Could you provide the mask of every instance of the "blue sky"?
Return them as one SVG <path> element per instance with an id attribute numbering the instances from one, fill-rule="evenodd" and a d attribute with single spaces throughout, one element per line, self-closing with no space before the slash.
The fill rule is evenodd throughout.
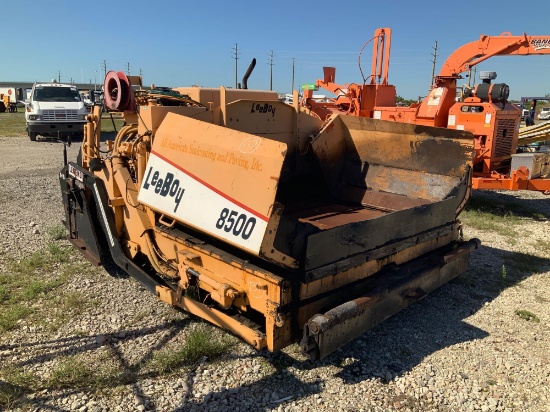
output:
<path id="1" fill-rule="evenodd" d="M 251 89 L 270 89 L 269 56 L 273 50 L 273 89 L 281 93 L 290 92 L 292 84 L 292 57 L 295 63 L 295 88 L 322 77 L 322 66 L 336 66 L 336 82 L 341 83 L 362 82 L 356 59 L 360 49 L 378 27 L 390 27 L 393 32 L 389 81 L 397 87 L 397 94 L 405 98 L 424 96 L 429 88 L 434 40 L 439 41 L 436 74 L 447 57 L 461 45 L 478 39 L 480 34 L 497 35 L 506 31 L 516 35 L 550 35 L 548 15 L 537 4 L 505 0 L 495 1 L 448 3 L 437 1 L 408 2 L 334 1 L 179 1 L 171 0 L 118 2 L 98 0 L 92 2 L 68 0 L 30 1 L 2 1 L 1 12 L 5 33 L 0 46 L 0 81 L 42 81 L 57 78 L 60 70 L 62 81 L 93 82 L 103 76 L 102 64 L 106 59 L 108 70 L 126 71 L 129 62 L 131 74 L 143 73 L 144 83 L 174 87 L 194 84 L 207 87 L 235 86 L 234 45 L 238 44 L 238 77 L 240 81 L 252 58 L 257 58 L 257 66 L 248 83 Z M 510 85 L 512 99 L 524 96 L 543 96 L 550 91 L 550 56 L 494 57 L 478 66 L 478 70 L 498 71 L 497 81 Z M 369 44 L 363 53 L 363 71 L 369 72 L 372 48 Z M 459 7 L 450 8 L 445 4 L 455 4 Z"/>

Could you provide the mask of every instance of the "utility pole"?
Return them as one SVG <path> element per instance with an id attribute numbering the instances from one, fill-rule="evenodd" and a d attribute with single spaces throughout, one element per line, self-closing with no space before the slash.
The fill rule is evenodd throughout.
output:
<path id="1" fill-rule="evenodd" d="M 270 68 L 270 91 L 272 90 L 272 86 L 273 68 L 273 52 L 271 49 L 270 54 L 269 62 Z"/>
<path id="2" fill-rule="evenodd" d="M 106 64 L 106 60 L 103 60 L 103 66 L 104 76 L 103 76 L 105 79 L 106 75 L 107 66 Z"/>
<path id="3" fill-rule="evenodd" d="M 233 49 L 232 48 L 235 61 L 235 89 L 239 88 L 238 87 L 238 45 L 239 44 L 235 43 L 235 47 Z"/>
<path id="4" fill-rule="evenodd" d="M 292 61 L 292 85 L 291 92 L 292 94 L 294 90 L 294 86 L 295 68 L 295 59 L 293 56 Z"/>
<path id="5" fill-rule="evenodd" d="M 431 81 L 430 86 L 434 84 L 435 68 L 437 57 L 437 46 L 438 48 L 437 40 L 436 40 L 433 48 L 434 52 L 432 54 L 433 58 L 432 63 L 432 68 Z"/>
<path id="6" fill-rule="evenodd" d="M 61 80 L 61 74 L 60 76 L 61 71 L 59 69 L 58 71 L 58 81 L 60 84 Z"/>
<path id="7" fill-rule="evenodd" d="M 128 61 L 127 66 L 127 73 L 129 77 L 130 75 L 130 64 Z"/>

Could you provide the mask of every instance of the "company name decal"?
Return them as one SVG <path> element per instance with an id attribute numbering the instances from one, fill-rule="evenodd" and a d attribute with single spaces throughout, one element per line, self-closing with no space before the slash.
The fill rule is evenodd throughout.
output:
<path id="1" fill-rule="evenodd" d="M 173 212 L 176 212 L 183 196 L 185 189 L 181 187 L 179 179 L 175 179 L 173 174 L 169 172 L 162 175 L 158 170 L 154 170 L 153 167 L 149 167 L 146 178 L 143 184 L 143 189 L 148 190 L 154 190 L 154 193 L 166 198 L 172 198 L 175 204 Z"/>
<path id="2" fill-rule="evenodd" d="M 140 202 L 160 212 L 240 247 L 255 253 L 259 252 L 267 226 L 269 218 L 239 202 L 162 156 L 152 152 L 149 159 L 138 197 Z"/>
<path id="3" fill-rule="evenodd" d="M 532 39 L 531 42 L 532 47 L 533 45 L 534 50 L 549 49 L 550 49 L 550 38 L 545 38 L 547 39 Z"/>

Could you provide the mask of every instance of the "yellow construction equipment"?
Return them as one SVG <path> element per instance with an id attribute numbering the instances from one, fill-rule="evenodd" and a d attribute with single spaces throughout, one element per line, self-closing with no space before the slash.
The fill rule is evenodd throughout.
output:
<path id="1" fill-rule="evenodd" d="M 323 121 L 302 111 L 295 94 L 294 107 L 278 101 L 275 92 L 238 89 L 177 88 L 134 91 L 140 79 L 127 77 L 121 72 L 109 72 L 105 81 L 105 104 L 110 110 L 122 112 L 126 123 L 114 140 L 101 139 L 101 107 L 96 106 L 88 117 L 80 156 L 76 162 L 68 162 L 59 175 L 70 240 L 93 262 L 99 264 L 110 258 L 164 301 L 234 333 L 256 348 L 276 351 L 298 340 L 310 358 L 321 358 L 467 269 L 470 252 L 478 246 L 478 240 L 463 241 L 458 217 L 470 194 L 474 141 L 470 132 L 339 115 Z"/>

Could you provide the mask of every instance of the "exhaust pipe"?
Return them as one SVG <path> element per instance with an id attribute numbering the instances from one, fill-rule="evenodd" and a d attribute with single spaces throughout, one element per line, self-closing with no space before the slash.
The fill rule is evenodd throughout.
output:
<path id="1" fill-rule="evenodd" d="M 256 63 L 256 59 L 254 58 L 253 57 L 252 61 L 243 77 L 242 82 L 242 89 L 247 89 L 247 83 L 248 79 L 252 72 L 255 67 Z"/>

